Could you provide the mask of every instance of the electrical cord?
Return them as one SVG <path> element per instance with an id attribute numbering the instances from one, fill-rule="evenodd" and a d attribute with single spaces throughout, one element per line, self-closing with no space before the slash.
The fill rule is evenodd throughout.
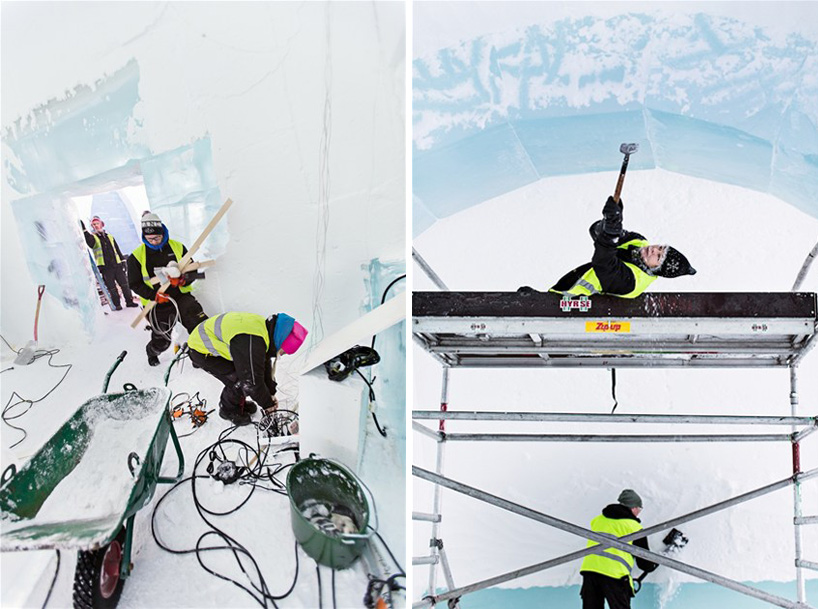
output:
<path id="1" fill-rule="evenodd" d="M 398 572 L 391 575 L 385 579 L 381 579 L 370 575 L 364 598 L 364 605 L 369 608 L 376 607 L 376 598 L 381 592 L 385 587 L 389 592 L 400 590 L 405 590 L 406 588 L 395 581 L 399 578 L 405 579 L 406 575 L 404 570 L 383 538 L 378 531 L 374 529 L 371 525 L 367 525 L 367 528 L 371 529 L 386 550 L 394 564 L 398 568 Z"/>
<path id="2" fill-rule="evenodd" d="M 370 381 L 361 373 L 359 369 L 355 369 L 355 372 L 363 379 L 367 386 L 369 391 L 369 397 L 370 403 L 376 402 L 376 398 L 372 383 L 374 383 L 376 377 L 373 377 L 372 381 Z M 378 431 L 382 437 L 387 437 L 386 429 L 381 427 L 377 418 L 375 411 L 371 410 L 374 422 Z"/>
<path id="3" fill-rule="evenodd" d="M 57 562 L 56 569 L 45 600 L 42 606 L 42 609 L 45 609 L 49 601 L 55 585 L 60 570 L 61 554 L 59 548 L 56 552 Z"/>
<path id="4" fill-rule="evenodd" d="M 396 278 L 389 284 L 387 286 L 383 292 L 380 304 L 383 305 L 385 302 L 388 291 L 399 281 L 406 278 L 406 273 Z M 376 337 L 378 335 L 373 335 L 370 347 L 374 349 Z"/>
<path id="5" fill-rule="evenodd" d="M 44 400 L 56 390 L 65 379 L 72 368 L 73 364 L 56 365 L 52 363 L 53 357 L 61 351 L 58 349 L 50 350 L 38 350 L 34 352 L 32 363 L 37 360 L 44 357 L 48 357 L 48 365 L 53 368 L 66 368 L 65 372 L 58 382 L 51 389 L 38 399 L 32 400 L 23 397 L 15 391 L 10 396 L 0 415 L 4 423 L 10 427 L 22 433 L 23 437 L 9 447 L 11 449 L 23 442 L 27 437 L 27 432 L 23 427 L 19 427 L 9 422 L 18 419 L 26 414 L 35 404 Z M 14 414 L 10 414 L 12 410 L 22 404 L 27 404 L 27 407 L 20 412 Z M 0 336 L 7 345 L 9 344 L 6 340 Z"/>
<path id="6" fill-rule="evenodd" d="M 332 595 L 332 599 L 333 609 L 336 609 L 337 605 L 336 604 L 336 592 L 335 577 L 336 569 L 331 569 Z"/>
<path id="7" fill-rule="evenodd" d="M 323 608 L 322 589 L 322 584 L 319 564 L 316 560 L 316 571 L 318 586 L 318 608 L 321 609 Z"/>
<path id="8" fill-rule="evenodd" d="M 287 494 L 280 489 L 267 487 L 259 481 L 273 481 L 283 489 L 284 485 L 274 477 L 291 465 L 279 465 L 273 470 L 265 463 L 269 454 L 261 448 L 261 438 L 257 427 L 256 445 L 255 449 L 246 442 L 229 437 L 238 427 L 234 426 L 221 432 L 217 440 L 200 452 L 195 461 L 192 475 L 178 482 L 158 501 L 151 518 L 151 531 L 155 541 L 160 548 L 174 554 L 195 554 L 201 567 L 211 575 L 232 583 L 246 592 L 262 607 L 278 607 L 275 601 L 285 598 L 292 593 L 298 578 L 298 545 L 295 541 L 295 574 L 291 587 L 280 596 L 271 593 L 256 560 L 243 545 L 213 524 L 208 516 L 221 516 L 233 513 L 245 505 L 257 488 Z M 242 467 L 244 471 L 238 479 L 239 484 L 250 485 L 250 491 L 240 503 L 227 511 L 221 512 L 209 509 L 201 503 L 195 481 L 211 476 L 196 473 L 205 458 L 217 456 L 217 451 L 226 459 L 225 445 L 238 445 L 238 458 L 243 456 Z M 196 548 L 179 550 L 171 548 L 160 541 L 156 530 L 156 516 L 165 499 L 187 482 L 190 482 L 194 504 L 201 519 L 210 528 L 197 539 Z M 250 587 L 211 568 L 204 561 L 204 552 L 229 550 L 249 582 Z M 213 536 L 219 538 L 224 545 L 204 545 L 205 540 Z"/>
<path id="9" fill-rule="evenodd" d="M 174 307 L 175 313 L 169 320 L 168 326 L 164 329 L 157 319 L 156 307 L 152 307 L 148 314 L 149 322 L 150 325 L 153 330 L 170 341 L 172 338 L 172 332 L 174 327 L 181 320 L 181 315 L 176 300 L 166 294 L 165 295 Z"/>

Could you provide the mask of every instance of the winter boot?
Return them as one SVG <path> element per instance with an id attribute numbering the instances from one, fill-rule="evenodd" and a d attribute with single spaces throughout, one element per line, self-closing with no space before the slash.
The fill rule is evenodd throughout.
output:
<path id="1" fill-rule="evenodd" d="M 255 403 L 246 399 L 247 398 L 243 396 L 239 407 L 241 411 L 247 414 L 252 415 L 257 411 L 257 407 Z"/>
<path id="2" fill-rule="evenodd" d="M 223 419 L 230 421 L 233 425 L 242 426 L 250 424 L 251 420 L 250 415 L 242 412 L 237 409 L 233 410 L 227 409 L 220 405 L 219 412 L 219 416 Z"/>

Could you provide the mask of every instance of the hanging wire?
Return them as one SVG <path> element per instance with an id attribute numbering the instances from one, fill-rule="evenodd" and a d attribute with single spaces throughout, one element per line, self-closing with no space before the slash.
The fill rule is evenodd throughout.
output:
<path id="1" fill-rule="evenodd" d="M 319 168 L 318 218 L 316 234 L 316 267 L 313 285 L 313 318 L 314 330 L 311 334 L 311 344 L 317 344 L 323 337 L 323 323 L 321 301 L 323 291 L 326 260 L 327 237 L 329 222 L 330 162 L 329 155 L 332 130 L 332 66 L 330 17 L 329 13 L 332 9 L 330 2 L 326 4 L 327 15 L 325 21 L 325 40 L 326 48 L 324 68 L 324 100 L 322 128 L 318 162 Z"/>
<path id="2" fill-rule="evenodd" d="M 616 395 L 616 368 L 611 368 L 612 396 L 614 403 L 611 413 L 612 415 L 618 406 L 618 403 Z"/>

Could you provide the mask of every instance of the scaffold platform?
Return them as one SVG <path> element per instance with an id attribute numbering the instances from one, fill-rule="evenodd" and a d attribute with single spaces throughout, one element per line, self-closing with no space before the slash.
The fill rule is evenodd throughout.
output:
<path id="1" fill-rule="evenodd" d="M 412 298 L 412 332 L 416 342 L 447 367 L 686 367 L 793 367 L 815 343 L 818 325 L 816 294 L 811 292 L 751 293 L 648 293 L 633 300 L 597 294 L 586 300 L 566 298 L 558 294 L 543 292 L 414 292 Z"/>

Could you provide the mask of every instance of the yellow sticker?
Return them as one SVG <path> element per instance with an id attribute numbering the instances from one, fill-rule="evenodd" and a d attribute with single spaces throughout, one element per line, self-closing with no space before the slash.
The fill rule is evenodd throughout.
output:
<path id="1" fill-rule="evenodd" d="M 586 321 L 585 328 L 585 332 L 604 333 L 630 333 L 630 322 L 618 321 Z"/>

